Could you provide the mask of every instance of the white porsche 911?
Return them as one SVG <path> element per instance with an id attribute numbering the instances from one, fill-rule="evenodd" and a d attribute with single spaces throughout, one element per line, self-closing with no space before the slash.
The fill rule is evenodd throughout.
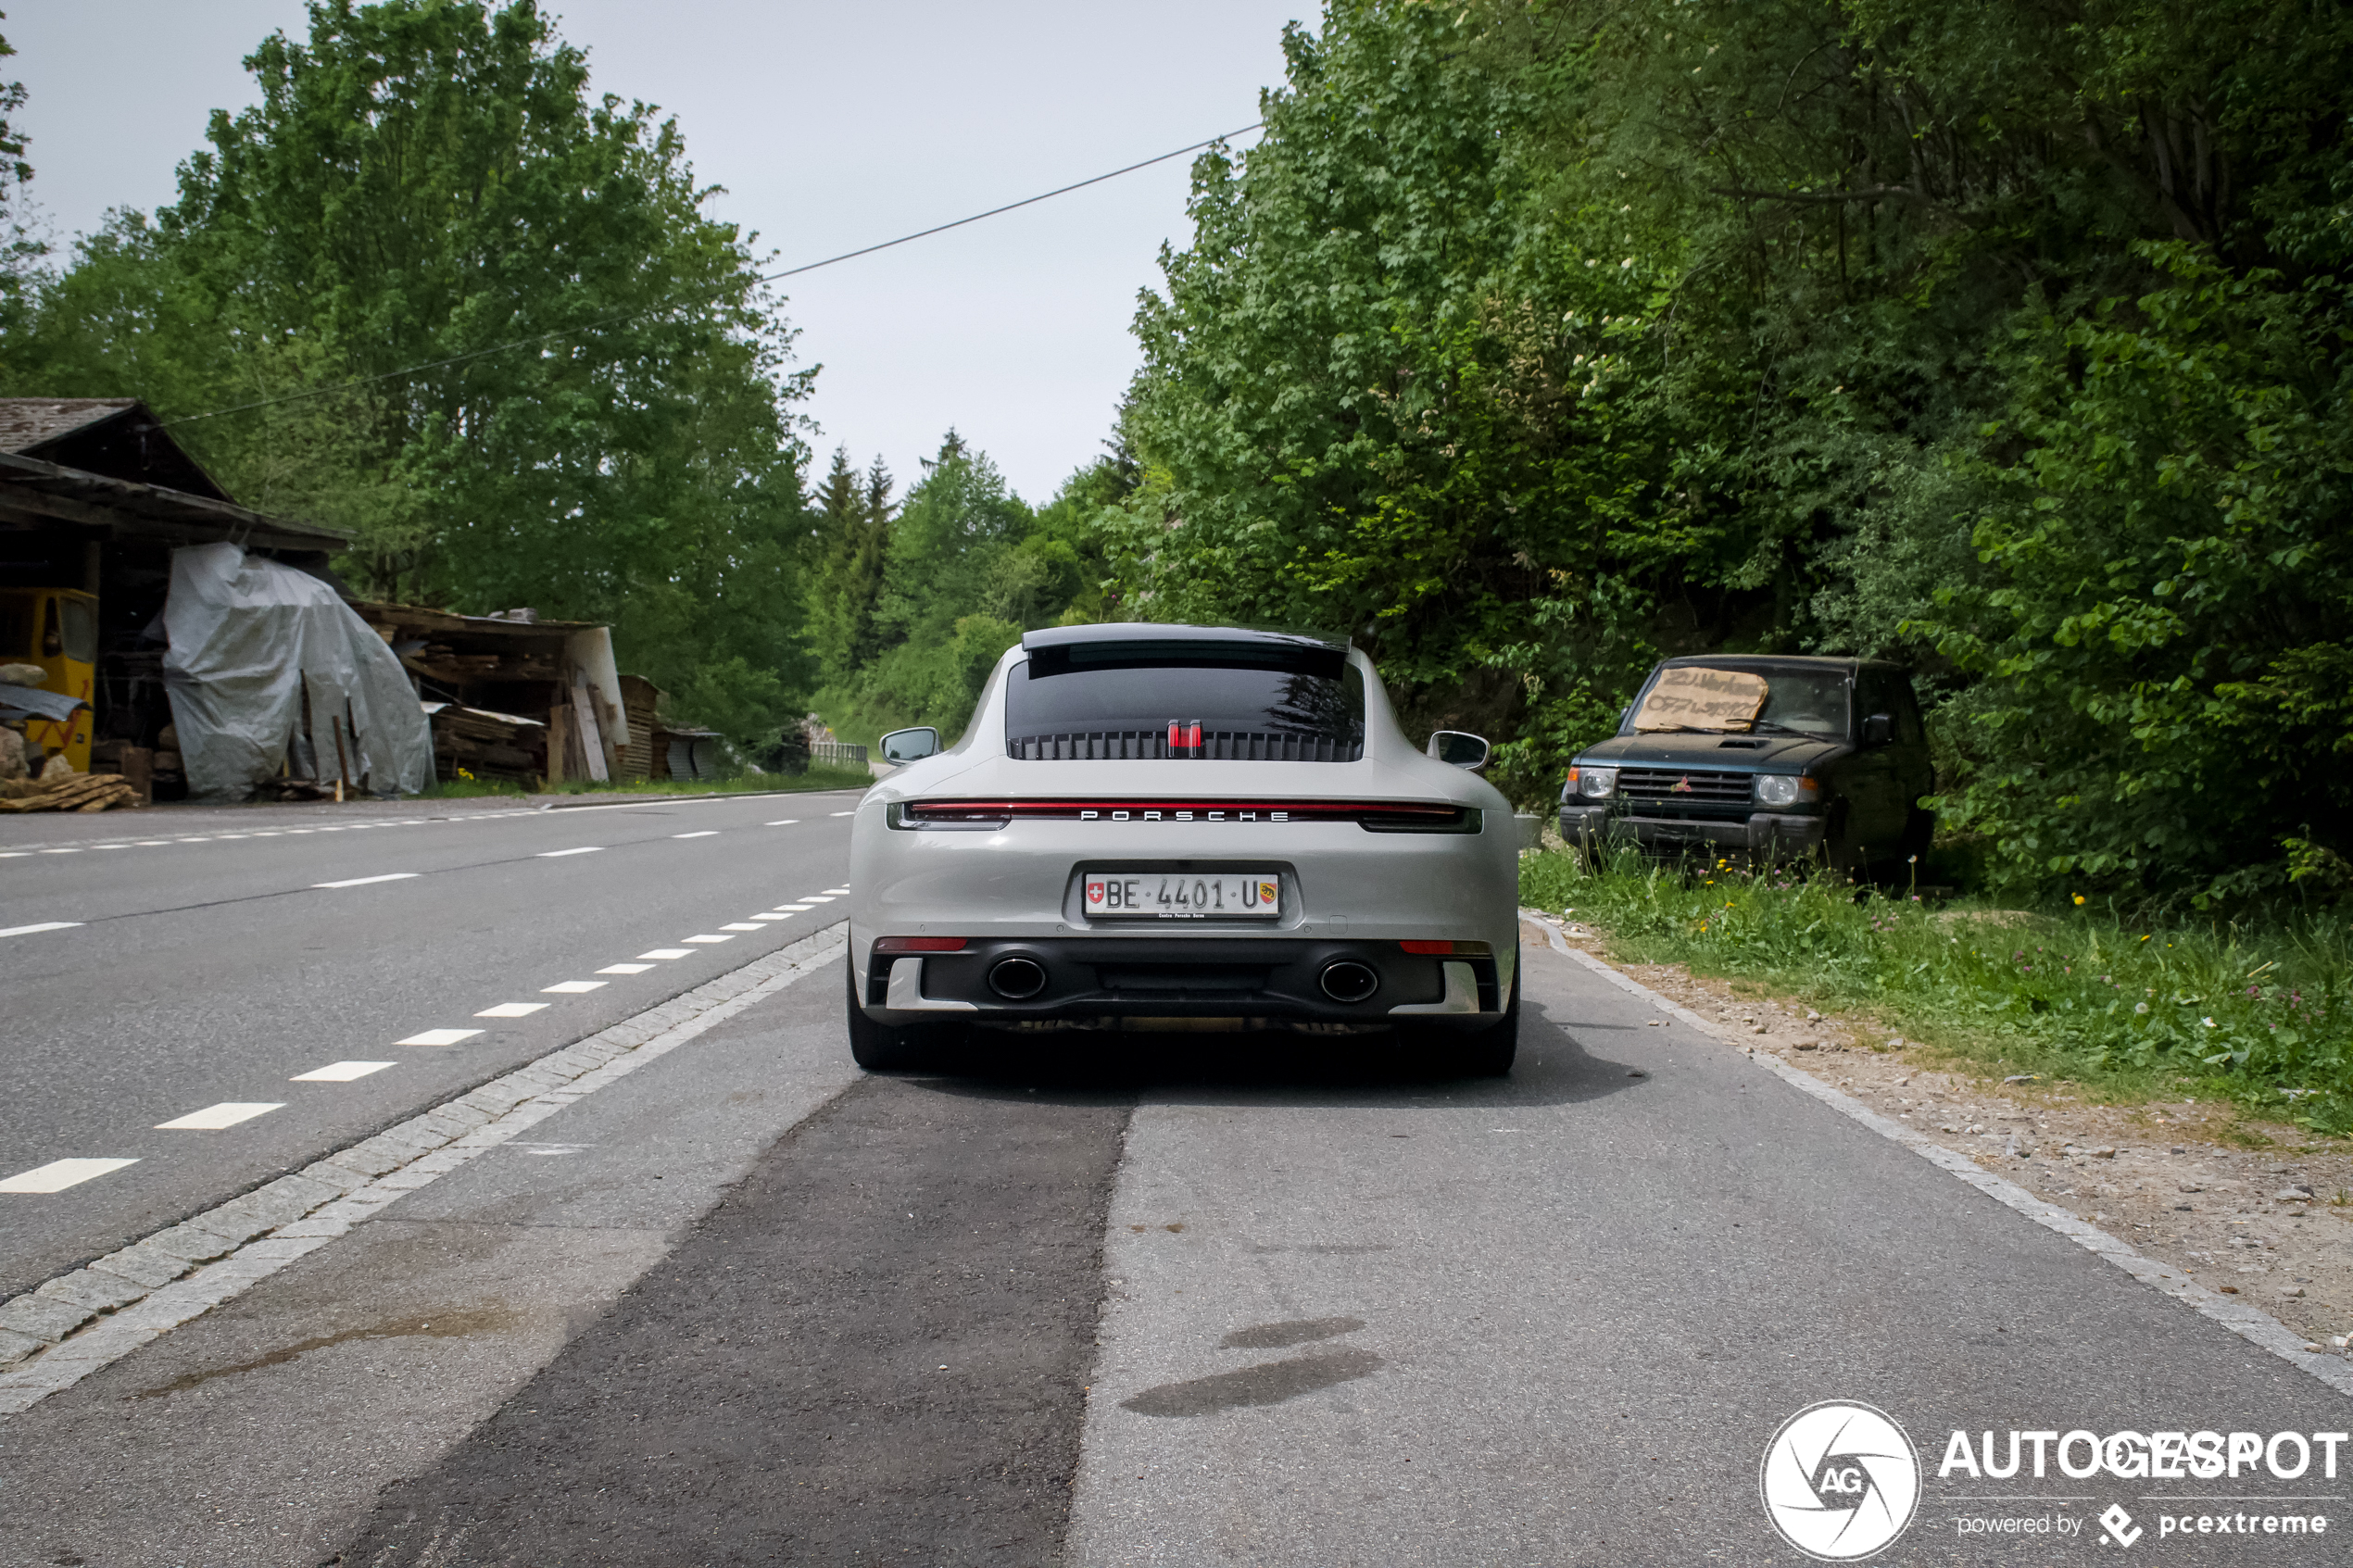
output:
<path id="1" fill-rule="evenodd" d="M 1269 1029 L 1400 1038 L 1478 1074 L 1508 1073 L 1516 1051 L 1518 1010 L 1516 831 L 1506 799 L 1475 772 L 1488 750 L 1478 736 L 1441 731 L 1427 755 L 1406 740 L 1365 655 L 1340 642 L 1226 628 L 1121 623 L 1034 631 L 995 667 L 963 739 L 942 751 L 929 728 L 885 736 L 884 759 L 903 763 L 867 794 L 853 823 L 847 1015 L 855 1060 L 870 1071 L 951 1065 L 973 1027 L 1116 1032 Z"/>

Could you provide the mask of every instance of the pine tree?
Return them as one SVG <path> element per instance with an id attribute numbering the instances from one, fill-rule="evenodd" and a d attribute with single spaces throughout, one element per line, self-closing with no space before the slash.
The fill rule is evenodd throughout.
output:
<path id="1" fill-rule="evenodd" d="M 818 518 L 824 554 L 810 595 L 809 635 L 827 685 L 843 684 L 880 655 L 883 640 L 875 621 L 875 606 L 882 588 L 895 505 L 892 499 L 894 479 L 878 455 L 862 475 L 851 468 L 845 449 L 837 449 L 819 494 Z"/>

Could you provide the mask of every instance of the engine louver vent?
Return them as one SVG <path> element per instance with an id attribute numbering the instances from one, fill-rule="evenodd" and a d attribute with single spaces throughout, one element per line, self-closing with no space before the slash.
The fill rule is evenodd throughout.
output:
<path id="1" fill-rule="evenodd" d="M 1362 743 L 1273 732 L 1199 730 L 1200 745 L 1170 745 L 1166 729 L 1038 734 L 1011 739 L 1008 754 L 1022 760 L 1184 759 L 1346 762 L 1362 759 Z M 1184 732 L 1179 738 L 1189 741 L 1192 733 Z"/>

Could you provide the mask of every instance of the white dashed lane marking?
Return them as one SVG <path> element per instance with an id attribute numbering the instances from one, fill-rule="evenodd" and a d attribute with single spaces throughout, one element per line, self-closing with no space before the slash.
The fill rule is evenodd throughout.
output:
<path id="1" fill-rule="evenodd" d="M 157 1125 L 154 1130 L 220 1130 L 228 1128 L 282 1108 L 284 1102 L 222 1102 Z"/>
<path id="2" fill-rule="evenodd" d="M 847 896 L 850 893 L 851 889 L 848 887 L 837 887 L 824 890 L 827 895 L 834 896 Z"/>
<path id="3" fill-rule="evenodd" d="M 702 830 L 698 831 L 671 835 L 675 839 L 689 839 L 715 835 L 720 830 Z"/>
<path id="4" fill-rule="evenodd" d="M 140 1161 L 132 1158 L 80 1158 L 59 1160 L 26 1172 L 0 1180 L 0 1194 L 54 1194 L 95 1177 Z"/>
<path id="5" fill-rule="evenodd" d="M 291 1082 L 346 1083 L 395 1066 L 395 1062 L 346 1060 L 336 1062 L 291 1078 Z"/>
<path id="6" fill-rule="evenodd" d="M 455 1045 L 481 1035 L 482 1030 L 441 1028 L 427 1030 L 395 1042 L 397 1047 L 443 1047 Z"/>
<path id="7" fill-rule="evenodd" d="M 543 820 L 544 808 L 518 808 L 471 812 L 441 817 L 346 822 L 325 825 L 272 829 L 250 828 L 242 831 L 184 835 L 171 839 L 114 840 L 19 850 L 0 850 L 0 859 L 24 858 L 37 854 L 74 854 L 88 848 L 155 847 L 171 844 L 199 844 L 350 831 L 371 831 L 396 827 Z M 731 797 L 712 797 L 680 801 L 657 799 L 626 800 L 593 806 L 563 808 L 568 811 L 640 810 L 667 805 L 715 804 Z M 780 819 L 764 823 L 767 827 L 799 825 L 803 819 Z M 710 830 L 674 837 L 711 836 L 724 830 Z M 831 813 L 837 818 L 855 816 L 854 810 Z M 589 847 L 550 854 L 589 852 Z"/>
<path id="8" fill-rule="evenodd" d="M 135 1158 L 68 1158 L 0 1180 L 0 1194 L 51 1194 L 139 1162 Z M 222 1102 L 157 1125 L 156 1130 L 225 1130 L 284 1108 L 285 1102 Z M 350 1083 L 398 1065 L 392 1061 L 341 1060 L 291 1077 L 296 1083 Z M 849 888 L 836 888 L 723 927 L 725 932 L 753 932 L 849 893 Z M 633 975 L 652 970 L 657 962 L 692 957 L 695 947 L 655 948 L 637 956 L 642 961 L 614 963 L 595 972 L 606 975 Z M 401 1047 L 448 1047 L 480 1036 L 482 1030 L 440 1028 L 422 1031 L 394 1043 Z M 547 1010 L 550 1003 L 507 1001 L 474 1013 L 477 1018 L 521 1018 Z M 397 872 L 312 884 L 321 889 L 338 889 L 414 878 L 420 873 Z M 609 984 L 602 980 L 573 980 L 545 986 L 542 994 L 575 995 L 592 992 Z M 0 937 L 77 928 L 84 922 L 47 922 L 0 930 Z M 201 837 L 178 840 L 117 841 L 94 847 L 112 848 L 209 841 Z M 256 830 L 250 837 L 342 831 L 339 826 L 311 829 Z M 684 939 L 686 943 L 706 946 L 733 941 L 732 935 L 700 934 Z M 539 859 L 598 852 L 603 847 L 587 846 L 543 853 Z M 673 835 L 681 839 L 716 835 L 719 829 Z M 347 824 L 355 828 L 413 824 L 393 822 Z M 36 853 L 79 853 L 79 847 L 64 847 Z M 22 858 L 27 852 L 0 852 L 0 858 Z M 789 819 L 768 825 L 793 825 L 799 820 Z"/>

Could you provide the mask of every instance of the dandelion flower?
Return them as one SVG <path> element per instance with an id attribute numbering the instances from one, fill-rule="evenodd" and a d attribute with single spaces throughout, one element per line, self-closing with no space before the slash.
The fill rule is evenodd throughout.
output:
<path id="1" fill-rule="evenodd" d="M 2086 901 L 2086 897 L 2081 894 L 2077 894 L 2073 896 L 2073 903 L 2079 907 L 2084 905 Z"/>

